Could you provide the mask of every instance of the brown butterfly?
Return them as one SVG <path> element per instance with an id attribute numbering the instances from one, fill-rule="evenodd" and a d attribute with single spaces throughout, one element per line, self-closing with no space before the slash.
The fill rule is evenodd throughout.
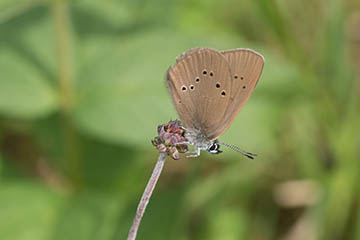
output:
<path id="1" fill-rule="evenodd" d="M 209 48 L 194 48 L 183 53 L 176 59 L 176 63 L 168 69 L 167 76 L 167 85 L 175 107 L 183 123 L 188 144 L 194 145 L 195 149 L 195 155 L 190 155 L 191 157 L 200 156 L 200 150 L 206 150 L 211 153 L 216 154 L 220 153 L 220 145 L 223 145 L 241 153 L 247 157 L 252 158 L 257 155 L 245 151 L 233 145 L 217 141 L 219 137 L 227 130 L 251 95 L 260 77 L 264 63 L 264 57 L 258 53 L 250 49 L 236 49 L 224 51 L 219 51 Z"/>

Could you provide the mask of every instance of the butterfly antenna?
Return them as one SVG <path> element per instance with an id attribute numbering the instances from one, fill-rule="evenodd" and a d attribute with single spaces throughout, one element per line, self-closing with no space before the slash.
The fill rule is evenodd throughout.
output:
<path id="1" fill-rule="evenodd" d="M 254 154 L 246 151 L 234 145 L 223 142 L 218 142 L 219 144 L 227 147 L 251 159 L 255 159 L 253 158 L 257 156 L 257 154 Z"/>

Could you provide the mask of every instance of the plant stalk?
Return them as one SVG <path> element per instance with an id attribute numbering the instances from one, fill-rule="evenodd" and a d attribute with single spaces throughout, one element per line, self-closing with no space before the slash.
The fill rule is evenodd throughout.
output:
<path id="1" fill-rule="evenodd" d="M 58 78 L 59 95 L 60 105 L 60 117 L 64 146 L 64 159 L 63 166 L 67 174 L 79 189 L 80 188 L 82 176 L 80 159 L 81 160 L 81 148 L 79 139 L 75 131 L 71 121 L 71 111 L 75 102 L 74 77 L 73 58 L 72 54 L 73 52 L 71 39 L 71 27 L 69 9 L 69 4 L 68 0 L 52 0 L 53 15 L 54 21 L 54 28 L 56 39 L 56 49 L 58 72 L 57 78 Z"/>
<path id="2" fill-rule="evenodd" d="M 141 199 L 138 206 L 136 214 L 134 218 L 133 223 L 130 229 L 127 240 L 135 240 L 139 226 L 147 206 L 149 202 L 150 198 L 158 180 L 163 168 L 167 154 L 168 153 L 160 153 L 158 160 L 155 166 L 152 174 L 145 189 Z"/>

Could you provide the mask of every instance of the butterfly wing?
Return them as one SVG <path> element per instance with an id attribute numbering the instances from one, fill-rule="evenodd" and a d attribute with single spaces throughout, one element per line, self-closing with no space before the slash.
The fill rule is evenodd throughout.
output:
<path id="1" fill-rule="evenodd" d="M 222 54 L 214 49 L 204 48 L 192 49 L 180 55 L 175 65 L 169 68 L 167 75 L 167 83 L 169 91 L 176 109 L 183 123 L 186 128 L 199 130 L 207 139 L 212 140 L 218 133 L 219 126 L 223 121 L 230 98 L 231 84 L 231 77 L 230 66 Z"/>
<path id="2" fill-rule="evenodd" d="M 224 118 L 224 122 L 221 124 L 219 129 L 217 133 L 220 134 L 217 137 L 224 133 L 234 120 L 244 105 L 248 100 L 257 84 L 263 69 L 264 61 L 264 57 L 260 54 L 250 49 L 233 49 L 235 50 L 222 51 L 221 53 L 223 54 L 230 66 L 232 75 L 231 82 L 232 80 L 232 87 L 230 95 L 230 101 L 227 107 L 226 113 Z"/>

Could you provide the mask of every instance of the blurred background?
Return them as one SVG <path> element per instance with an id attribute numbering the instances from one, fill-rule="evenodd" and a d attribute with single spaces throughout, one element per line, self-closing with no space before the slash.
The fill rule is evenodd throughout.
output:
<path id="1" fill-rule="evenodd" d="M 231 127 L 220 139 L 258 154 L 258 158 L 252 161 L 228 149 L 216 156 L 203 152 L 200 158 L 174 160 L 168 159 L 140 227 L 137 239 L 223 239 L 281 240 L 346 239 L 360 239 L 360 2 L 356 0 L 275 1 L 265 0 L 198 0 L 105 0 L 0 0 L 0 240 L 55 240 L 126 239 L 138 203 L 158 156 L 150 141 L 156 134 L 157 125 L 177 118 L 165 85 L 165 73 L 178 55 L 189 48 L 204 46 L 218 49 L 251 48 L 266 56 L 265 67 L 260 81 L 252 96 Z"/>

